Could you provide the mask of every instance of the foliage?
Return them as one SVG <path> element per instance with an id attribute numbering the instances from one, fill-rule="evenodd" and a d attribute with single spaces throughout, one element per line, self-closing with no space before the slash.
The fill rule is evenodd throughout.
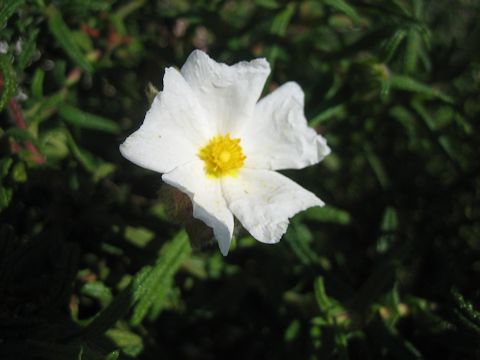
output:
<path id="1" fill-rule="evenodd" d="M 100 0 L 9 0 L 0 3 L 0 323 L 0 359 L 211 359 L 215 358 L 272 359 L 479 358 L 480 294 L 477 286 L 480 274 L 480 177 L 479 173 L 480 57 L 479 2 L 474 0 L 442 1 L 410 0 L 303 0 L 293 1 L 271 0 Z M 162 186 L 160 175 L 141 169 L 120 157 L 118 146 L 141 122 L 150 102 L 145 90 L 160 87 L 164 67 L 181 64 L 194 47 L 207 49 L 215 59 L 229 63 L 266 56 L 273 68 L 266 92 L 289 80 L 297 81 L 306 92 L 306 113 L 312 125 L 326 137 L 334 152 L 320 165 L 289 174 L 330 204 L 295 216 L 282 242 L 274 246 L 257 243 L 239 228 L 232 252 L 224 259 L 215 245 L 207 245 L 205 231 L 191 220 L 178 220 L 186 210 L 181 198 Z"/>

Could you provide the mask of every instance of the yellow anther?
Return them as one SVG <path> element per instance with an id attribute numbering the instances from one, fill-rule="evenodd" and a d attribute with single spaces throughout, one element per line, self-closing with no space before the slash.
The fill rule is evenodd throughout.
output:
<path id="1" fill-rule="evenodd" d="M 218 178 L 225 176 L 235 176 L 242 167 L 246 158 L 244 154 L 238 138 L 232 139 L 229 134 L 214 136 L 206 145 L 199 150 L 198 155 L 205 163 L 205 171 L 208 176 Z"/>

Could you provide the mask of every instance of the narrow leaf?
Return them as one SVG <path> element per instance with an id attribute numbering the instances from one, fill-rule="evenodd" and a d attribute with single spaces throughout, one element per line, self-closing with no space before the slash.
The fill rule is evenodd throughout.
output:
<path id="1" fill-rule="evenodd" d="M 33 76 L 31 87 L 32 96 L 38 99 L 42 99 L 43 97 L 43 83 L 45 75 L 45 71 L 43 69 L 37 68 Z"/>
<path id="2" fill-rule="evenodd" d="M 151 271 L 151 266 L 146 266 L 139 271 L 129 286 L 116 296 L 110 305 L 97 315 L 92 322 L 83 329 L 81 333 L 82 336 L 89 339 L 94 339 L 102 335 L 116 323 L 120 318 L 124 317 L 132 306 L 142 297 L 146 290 L 145 282 L 148 278 Z"/>
<path id="3" fill-rule="evenodd" d="M 374 151 L 372 147 L 369 143 L 365 143 L 364 146 L 365 157 L 366 157 L 378 181 L 383 189 L 387 189 L 390 185 L 390 180 L 382 163 L 379 157 Z"/>
<path id="4" fill-rule="evenodd" d="M 287 7 L 274 17 L 271 27 L 270 32 L 273 34 L 280 36 L 284 36 L 285 34 L 291 19 L 295 11 L 295 4 L 291 3 L 287 5 Z"/>
<path id="5" fill-rule="evenodd" d="M 314 285 L 314 290 L 315 298 L 319 307 L 321 311 L 324 311 L 331 306 L 331 302 L 326 293 L 325 288 L 323 277 L 320 276 L 315 280 Z"/>
<path id="6" fill-rule="evenodd" d="M 451 290 L 451 294 L 455 304 L 459 311 L 467 318 L 476 325 L 476 329 L 480 328 L 480 312 L 474 309 L 474 306 L 464 298 L 462 294 L 455 288 Z"/>
<path id="7" fill-rule="evenodd" d="M 255 2 L 257 6 L 263 7 L 269 9 L 276 9 L 280 6 L 278 2 L 275 0 L 256 0 Z"/>
<path id="8" fill-rule="evenodd" d="M 449 138 L 445 135 L 436 135 L 438 125 L 434 117 L 430 115 L 429 111 L 418 101 L 413 101 L 412 106 L 420 117 L 424 122 L 432 133 L 434 133 L 438 144 L 442 149 L 448 158 L 457 166 L 462 167 L 460 162 L 456 147 L 452 145 Z"/>
<path id="9" fill-rule="evenodd" d="M 0 87 L 1 94 L 0 101 L 0 112 L 4 108 L 12 96 L 14 95 L 16 86 L 15 81 L 15 76 L 12 67 L 11 63 L 11 59 L 6 55 L 0 55 L 0 71 L 3 76 L 3 87 Z"/>
<path id="10" fill-rule="evenodd" d="M 438 90 L 428 85 L 422 83 L 407 76 L 401 75 L 392 75 L 390 78 L 390 84 L 393 89 L 403 90 L 426 95 L 432 97 L 436 97 L 444 101 L 449 103 L 453 103 L 453 99 L 449 96 Z"/>
<path id="11" fill-rule="evenodd" d="M 14 14 L 14 13 L 18 7 L 24 4 L 25 0 L 7 0 L 2 2 L 3 4 L 0 8 L 0 28 L 4 28 L 7 20 L 8 20 L 10 16 Z"/>
<path id="12" fill-rule="evenodd" d="M 4 209 L 9 206 L 11 200 L 13 196 L 13 190 L 10 188 L 3 187 L 1 183 L 0 184 L 0 210 Z"/>
<path id="13" fill-rule="evenodd" d="M 286 233 L 285 238 L 290 246 L 292 250 L 304 265 L 310 265 L 314 263 L 318 262 L 318 257 L 311 247 L 310 243 L 311 244 L 313 236 L 307 226 L 297 222 L 294 222 L 289 228 Z"/>
<path id="14" fill-rule="evenodd" d="M 84 55 L 78 46 L 73 39 L 74 39 L 73 35 L 68 27 L 65 23 L 59 11 L 51 5 L 48 12 L 48 26 L 51 32 L 54 36 L 60 45 L 67 54 L 73 61 L 85 71 L 89 73 L 93 72 L 93 68 Z"/>
<path id="15" fill-rule="evenodd" d="M 390 62 L 393 58 L 399 46 L 405 37 L 406 35 L 406 31 L 402 29 L 399 29 L 388 39 L 383 47 L 384 53 L 384 62 L 386 63 Z"/>
<path id="16" fill-rule="evenodd" d="M 38 29 L 34 29 L 28 36 L 27 40 L 22 44 L 22 50 L 20 54 L 17 59 L 18 67 L 21 70 L 25 69 L 31 60 L 35 51 L 36 47 L 36 42 L 39 31 Z"/>
<path id="17" fill-rule="evenodd" d="M 106 336 L 112 340 L 116 347 L 120 348 L 129 355 L 134 356 L 138 355 L 143 349 L 143 343 L 142 338 L 138 335 L 130 331 L 123 329 L 111 329 L 106 332 Z"/>
<path id="18" fill-rule="evenodd" d="M 4 158 L 0 159 L 0 179 L 2 179 L 7 176 L 8 173 L 10 168 L 13 163 L 13 159 L 11 158 Z"/>
<path id="19" fill-rule="evenodd" d="M 409 74 L 414 73 L 417 67 L 417 64 L 420 52 L 421 38 L 419 34 L 415 28 L 411 28 L 413 29 L 409 29 L 407 37 L 405 53 L 404 60 L 404 71 Z"/>
<path id="20" fill-rule="evenodd" d="M 344 210 L 329 205 L 322 207 L 317 207 L 309 208 L 304 214 L 305 219 L 317 221 L 322 222 L 328 222 L 335 223 L 343 225 L 348 225 L 351 221 L 350 214 Z"/>
<path id="21" fill-rule="evenodd" d="M 113 121 L 102 117 L 97 115 L 91 114 L 80 110 L 72 106 L 64 104 L 66 105 L 60 105 L 58 110 L 60 115 L 62 119 L 78 127 L 83 128 L 97 130 L 112 133 L 118 133 L 120 129 L 119 125 Z"/>
<path id="22" fill-rule="evenodd" d="M 158 301 L 157 297 L 163 298 L 164 294 L 158 294 L 155 292 L 161 290 L 156 285 L 162 284 L 162 279 L 172 277 L 191 250 L 186 232 L 181 230 L 164 248 L 164 252 L 155 267 L 146 266 L 139 271 L 129 286 L 116 296 L 109 306 L 99 313 L 95 319 L 83 329 L 81 335 L 86 338 L 93 339 L 103 334 L 109 329 L 134 306 L 134 319 L 140 321 L 145 316 L 152 301 Z"/>
<path id="23" fill-rule="evenodd" d="M 72 135 L 67 131 L 65 133 L 67 136 L 67 142 L 69 146 L 70 150 L 79 163 L 84 167 L 87 172 L 93 173 L 95 172 L 97 164 L 93 155 L 89 152 L 79 147 L 76 143 Z"/>
<path id="24" fill-rule="evenodd" d="M 116 351 L 114 351 L 110 353 L 106 356 L 104 360 L 115 360 L 119 359 L 120 353 L 117 349 Z"/>
<path id="25" fill-rule="evenodd" d="M 145 293 L 135 307 L 133 313 L 131 320 L 132 325 L 139 325 L 148 312 L 153 303 L 164 302 L 172 285 L 172 279 L 174 275 L 191 251 L 186 232 L 182 231 L 175 236 L 162 250 L 162 255 L 158 260 L 144 285 L 146 289 Z"/>
<path id="26" fill-rule="evenodd" d="M 102 307 L 106 306 L 110 303 L 112 299 L 112 295 L 111 290 L 107 287 L 103 283 L 98 281 L 90 282 L 84 284 L 81 289 L 80 293 L 96 299 L 101 303 Z"/>
<path id="27" fill-rule="evenodd" d="M 343 0 L 324 0 L 325 4 L 330 6 L 341 12 L 342 12 L 351 18 L 356 21 L 360 21 L 360 17 L 357 12 L 347 1 Z"/>
<path id="28" fill-rule="evenodd" d="M 394 242 L 395 238 L 395 231 L 397 230 L 398 222 L 397 214 L 396 210 L 392 207 L 387 207 L 384 212 L 381 227 L 381 231 L 382 233 L 378 240 L 376 245 L 376 249 L 378 253 L 386 253 L 392 246 Z"/>
<path id="29" fill-rule="evenodd" d="M 328 108 L 324 110 L 309 121 L 310 126 L 315 126 L 320 124 L 334 117 L 338 116 L 342 116 L 346 113 L 346 109 L 344 104 L 340 104 Z"/>

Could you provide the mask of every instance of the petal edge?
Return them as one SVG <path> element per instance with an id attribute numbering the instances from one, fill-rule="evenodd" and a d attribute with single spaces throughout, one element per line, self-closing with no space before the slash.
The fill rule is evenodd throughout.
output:
<path id="1" fill-rule="evenodd" d="M 236 178 L 227 178 L 222 181 L 223 193 L 230 210 L 252 236 L 262 243 L 277 243 L 286 231 L 289 223 L 289 219 L 299 212 L 314 206 L 324 206 L 323 201 L 310 192 L 288 178 L 274 171 L 253 169 L 243 169 Z"/>

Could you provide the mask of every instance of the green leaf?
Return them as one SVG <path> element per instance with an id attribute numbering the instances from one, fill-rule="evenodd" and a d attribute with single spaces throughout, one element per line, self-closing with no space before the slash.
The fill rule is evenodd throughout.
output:
<path id="1" fill-rule="evenodd" d="M 145 5 L 146 0 L 133 0 L 118 8 L 112 16 L 113 17 L 114 17 L 119 20 L 117 21 L 122 21 L 131 14 L 141 8 L 141 7 Z"/>
<path id="2" fill-rule="evenodd" d="M 384 212 L 382 221 L 381 228 L 382 233 L 378 240 L 376 245 L 376 249 L 378 253 L 386 253 L 391 247 L 395 239 L 395 231 L 397 230 L 398 224 L 397 211 L 392 207 L 387 207 Z"/>
<path id="3" fill-rule="evenodd" d="M 344 323 L 349 321 L 348 317 L 342 316 L 345 312 L 345 310 L 338 301 L 333 298 L 329 297 L 326 292 L 325 287 L 324 280 L 322 276 L 320 276 L 315 279 L 314 284 L 314 293 L 317 304 L 322 316 L 326 322 L 330 325 L 336 325 L 340 323 Z"/>
<path id="4" fill-rule="evenodd" d="M 454 101 L 451 97 L 436 89 L 428 85 L 422 83 L 414 79 L 404 75 L 391 75 L 389 80 L 391 88 L 401 90 L 408 91 L 421 94 L 432 97 L 435 97 L 449 103 L 453 103 Z"/>
<path id="5" fill-rule="evenodd" d="M 346 113 L 346 108 L 344 104 L 340 104 L 328 108 L 324 110 L 309 121 L 309 125 L 313 127 L 325 122 L 330 119 L 337 116 L 344 116 Z"/>
<path id="6" fill-rule="evenodd" d="M 146 228 L 142 227 L 137 227 L 127 226 L 125 229 L 125 233 L 124 235 L 126 240 L 139 247 L 143 248 L 154 238 L 155 234 L 150 230 Z"/>
<path id="7" fill-rule="evenodd" d="M 357 12 L 347 1 L 343 0 L 324 0 L 325 4 L 332 7 L 341 12 L 342 12 L 351 18 L 356 21 L 360 21 L 360 17 Z"/>
<path id="8" fill-rule="evenodd" d="M 475 329 L 480 329 L 480 312 L 474 308 L 474 306 L 464 298 L 462 294 L 455 287 L 451 291 L 451 295 L 454 301 L 455 305 L 459 311 L 469 322 L 473 323 Z"/>
<path id="9" fill-rule="evenodd" d="M 60 12 L 54 7 L 50 6 L 48 10 L 48 26 L 51 32 L 54 36 L 60 45 L 73 62 L 75 63 L 85 71 L 89 73 L 93 72 L 93 68 L 76 43 L 75 43 L 73 35 L 68 27 L 65 23 Z"/>
<path id="10" fill-rule="evenodd" d="M 143 295 L 146 292 L 145 283 L 148 278 L 152 268 L 149 266 L 144 266 L 136 275 L 130 285 L 117 295 L 107 308 L 102 311 L 84 328 L 79 335 L 87 339 L 95 339 L 102 335 L 116 323 L 120 319 L 126 315 L 129 310 Z"/>
<path id="11" fill-rule="evenodd" d="M 291 342 L 297 338 L 299 334 L 299 332 L 301 328 L 301 324 L 299 320 L 295 319 L 290 324 L 287 328 L 284 334 L 284 341 L 287 342 Z"/>
<path id="12" fill-rule="evenodd" d="M 308 227 L 302 224 L 297 222 L 293 222 L 288 229 L 285 238 L 290 246 L 292 250 L 299 259 L 304 265 L 311 265 L 315 263 L 319 260 L 317 254 L 313 250 L 310 245 L 312 241 L 313 236 L 311 232 Z"/>
<path id="13" fill-rule="evenodd" d="M 61 128 L 54 128 L 54 129 L 47 131 L 42 134 L 41 143 L 42 151 L 46 157 L 50 160 L 59 160 L 65 158 L 69 153 L 68 138 L 68 134 Z"/>
<path id="14" fill-rule="evenodd" d="M 279 8 L 280 5 L 279 4 L 276 0 L 256 0 L 255 3 L 259 6 L 269 9 L 275 9 Z"/>
<path id="15" fill-rule="evenodd" d="M 424 122 L 428 129 L 434 132 L 438 130 L 438 124 L 435 118 L 432 116 L 430 114 L 426 107 L 419 101 L 412 101 L 412 107 Z"/>
<path id="16" fill-rule="evenodd" d="M 103 160 L 97 159 L 97 164 L 96 168 L 93 173 L 93 178 L 94 182 L 96 182 L 106 177 L 115 172 L 116 168 L 117 167 L 113 164 L 108 162 L 104 162 Z"/>
<path id="17" fill-rule="evenodd" d="M 32 119 L 32 123 L 39 123 L 47 119 L 51 116 L 56 113 L 58 106 L 65 100 L 67 93 L 66 89 L 63 89 L 50 96 L 38 98 L 37 102 L 32 108 L 27 110 L 25 114 L 26 117 Z M 44 91 L 39 88 L 37 90 L 41 95 Z M 41 81 L 43 82 L 43 75 L 38 75 L 42 77 Z"/>
<path id="18" fill-rule="evenodd" d="M 9 56 L 0 54 L 0 71 L 3 76 L 3 89 L 0 89 L 1 93 L 0 102 L 0 110 L 1 112 L 13 95 L 14 95 L 16 87 L 15 79 L 15 75 L 12 68 L 11 59 Z"/>
<path id="19" fill-rule="evenodd" d="M 381 48 L 383 48 L 384 56 L 384 62 L 386 63 L 390 62 L 393 58 L 398 48 L 401 43 L 405 38 L 407 34 L 405 30 L 403 29 L 399 29 L 386 41 L 384 46 Z"/>
<path id="20" fill-rule="evenodd" d="M 170 282 L 174 274 L 191 251 L 190 245 L 188 241 L 188 237 L 185 231 L 181 231 L 168 243 L 164 247 L 162 251 L 162 255 L 157 262 L 154 267 L 146 266 L 139 271 L 130 285 L 114 298 L 110 305 L 97 315 L 82 331 L 80 335 L 89 339 L 94 339 L 103 334 L 109 329 L 134 306 L 134 313 L 132 317 L 132 321 L 141 321 L 146 314 L 153 302 L 163 301 L 166 295 L 164 286 L 166 278 Z"/>
<path id="21" fill-rule="evenodd" d="M 278 45 L 274 44 L 266 48 L 265 55 L 273 71 L 277 59 L 280 55 L 281 53 L 281 49 Z"/>
<path id="22" fill-rule="evenodd" d="M 342 225 L 348 225 L 351 221 L 350 214 L 344 210 L 329 205 L 322 207 L 314 207 L 310 208 L 303 213 L 304 219 L 322 222 L 327 222 L 336 223 Z"/>
<path id="23" fill-rule="evenodd" d="M 116 351 L 114 351 L 110 353 L 106 356 L 104 360 L 118 360 L 120 355 L 120 353 L 117 349 Z"/>
<path id="24" fill-rule="evenodd" d="M 42 99 L 43 97 L 43 83 L 45 75 L 45 71 L 43 69 L 37 68 L 33 76 L 31 87 L 32 96 L 37 99 Z"/>
<path id="25" fill-rule="evenodd" d="M 365 143 L 364 146 L 365 157 L 366 157 L 378 181 L 383 189 L 387 189 L 390 185 L 390 181 L 385 169 L 379 157 L 374 151 L 372 147 L 369 143 Z"/>
<path id="26" fill-rule="evenodd" d="M 371 321 L 370 328 L 371 336 L 375 338 L 377 343 L 381 345 L 385 349 L 383 358 L 396 359 L 396 360 L 411 359 L 419 359 L 423 358 L 422 354 L 415 348 L 415 346 L 402 336 L 400 332 L 395 327 L 389 327 L 377 317 Z"/>
<path id="27" fill-rule="evenodd" d="M 412 14 L 410 14 L 411 12 L 408 6 L 404 1 L 400 0 L 392 0 L 391 4 L 393 8 L 396 8 L 399 13 L 403 13 L 405 15 L 409 16 Z M 419 1 L 421 0 L 417 0 Z"/>
<path id="28" fill-rule="evenodd" d="M 68 131 L 64 131 L 67 136 L 67 143 L 71 151 L 74 156 L 78 161 L 85 169 L 87 171 L 91 173 L 95 173 L 97 164 L 95 157 L 89 152 L 79 147 L 76 143 L 72 135 Z"/>
<path id="29" fill-rule="evenodd" d="M 438 126 L 436 119 L 434 118 L 420 101 L 413 101 L 412 106 L 417 113 L 427 126 L 432 133 L 434 133 L 438 144 L 442 149 L 448 158 L 456 165 L 461 167 L 461 164 L 459 160 L 461 157 L 457 153 L 457 148 L 451 144 L 450 139 L 446 135 L 442 135 L 438 136 L 435 134 Z"/>
<path id="30" fill-rule="evenodd" d="M 13 15 L 17 8 L 24 4 L 26 0 L 5 0 L 7 1 L 2 1 L 2 5 L 0 9 L 0 29 L 4 28 L 7 21 L 11 15 Z"/>
<path id="31" fill-rule="evenodd" d="M 117 134 L 120 130 L 120 126 L 113 121 L 99 116 L 82 111 L 77 108 L 73 107 L 69 105 L 60 105 L 58 111 L 63 120 L 76 126 L 83 128 L 97 130 Z"/>
<path id="32" fill-rule="evenodd" d="M 387 207 L 385 210 L 382 222 L 381 230 L 385 232 L 391 232 L 397 230 L 398 224 L 398 222 L 397 213 L 395 209 L 391 207 Z"/>
<path id="33" fill-rule="evenodd" d="M 405 73 L 410 74 L 414 73 L 417 67 L 417 64 L 421 49 L 420 48 L 421 42 L 421 38 L 419 32 L 415 28 L 411 28 L 408 32 L 404 60 L 404 69 Z"/>
<path id="34" fill-rule="evenodd" d="M 271 33 L 280 36 L 285 36 L 288 26 L 292 17 L 295 12 L 296 7 L 294 3 L 289 3 L 283 10 L 274 17 L 270 30 Z"/>
<path id="35" fill-rule="evenodd" d="M 92 174 L 92 177 L 95 183 L 96 182 L 111 174 L 111 173 L 115 171 L 115 167 L 114 165 L 99 158 L 95 156 L 90 152 L 78 146 L 70 132 L 66 128 L 63 131 L 66 137 L 66 142 L 70 150 L 73 155 L 84 169 L 88 172 Z M 50 145 L 60 145 L 60 148 L 54 149 L 49 149 L 56 151 L 58 150 L 63 151 L 63 146 L 61 142 L 63 140 L 62 137 L 58 137 L 58 143 Z M 57 136 L 61 135 L 61 133 L 58 133 Z"/>
<path id="36" fill-rule="evenodd" d="M 1 159 L 0 160 L 0 179 L 5 178 L 8 174 L 10 168 L 13 163 L 13 159 L 11 158 L 3 158 Z"/>
<path id="37" fill-rule="evenodd" d="M 140 354 L 143 349 L 143 343 L 142 338 L 138 335 L 130 331 L 123 329 L 111 329 L 106 332 L 106 336 L 113 341 L 116 346 L 122 349 L 122 351 L 128 355 L 135 357 Z"/>
<path id="38" fill-rule="evenodd" d="M 370 274 L 368 278 L 360 288 L 356 292 L 351 303 L 353 308 L 363 311 L 371 304 L 376 302 L 380 296 L 391 289 L 395 284 L 396 276 L 396 272 L 400 264 L 405 258 L 411 254 L 412 248 L 412 242 L 400 242 L 393 247 L 376 262 L 374 268 L 370 270 Z"/>
<path id="39" fill-rule="evenodd" d="M 112 299 L 112 294 L 110 289 L 101 282 L 97 281 L 92 282 L 88 282 L 83 285 L 80 291 L 81 294 L 88 296 L 95 299 L 99 301 L 102 307 L 106 307 L 110 303 Z"/>
<path id="40" fill-rule="evenodd" d="M 36 142 L 36 140 L 30 131 L 26 129 L 22 129 L 17 127 L 12 127 L 5 131 L 5 135 L 9 136 L 13 138 L 18 141 L 22 141 L 26 140 L 34 142 Z"/>
<path id="41" fill-rule="evenodd" d="M 171 288 L 173 276 L 179 268 L 183 262 L 189 255 L 191 251 L 190 245 L 188 240 L 188 236 L 185 231 L 181 231 L 168 243 L 162 249 L 162 253 L 150 274 L 144 285 L 146 290 L 142 297 L 135 307 L 130 322 L 134 326 L 139 325 L 148 312 L 151 306 L 156 302 L 158 308 L 158 303 L 163 304 Z"/>
<path id="42" fill-rule="evenodd" d="M 23 43 L 21 52 L 17 58 L 17 60 L 18 68 L 21 70 L 25 69 L 31 60 L 35 51 L 36 47 L 36 42 L 39 31 L 38 29 L 35 29 L 29 33 L 27 40 Z"/>
<path id="43" fill-rule="evenodd" d="M 13 196 L 13 190 L 10 188 L 4 187 L 0 182 L 0 210 L 7 208 L 9 205 Z"/>
<path id="44" fill-rule="evenodd" d="M 26 170 L 25 165 L 23 162 L 19 162 L 13 167 L 12 176 L 13 180 L 18 183 L 22 183 L 26 182 L 28 177 L 27 174 Z"/>
<path id="45" fill-rule="evenodd" d="M 331 307 L 331 302 L 329 298 L 326 293 L 325 288 L 323 277 L 320 276 L 315 280 L 314 285 L 314 290 L 315 298 L 320 309 L 322 311 Z"/>

